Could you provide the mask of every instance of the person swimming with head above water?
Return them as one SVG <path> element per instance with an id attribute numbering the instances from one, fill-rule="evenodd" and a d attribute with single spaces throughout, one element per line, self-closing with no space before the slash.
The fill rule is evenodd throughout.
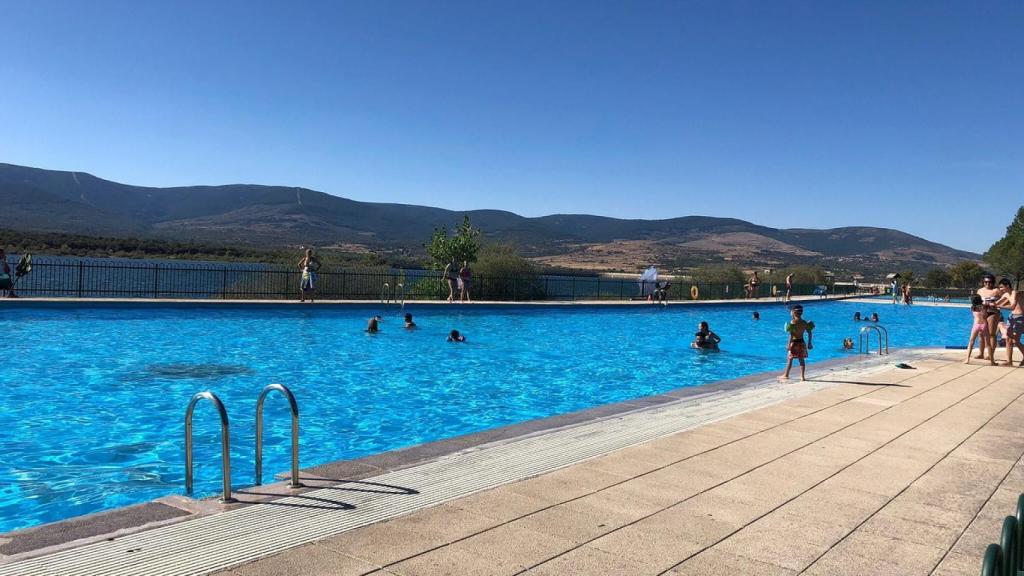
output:
<path id="1" fill-rule="evenodd" d="M 367 326 L 365 330 L 368 333 L 377 333 L 379 330 L 379 323 L 382 318 L 378 315 L 369 319 Z"/>
<path id="2" fill-rule="evenodd" d="M 691 344 L 691 348 L 706 350 L 718 350 L 721 339 L 718 335 L 711 331 L 706 321 L 701 321 L 698 326 L 698 330 L 695 334 L 695 338 Z"/>
<path id="3" fill-rule="evenodd" d="M 466 337 L 457 330 L 452 329 L 450 333 L 447 338 L 447 342 L 466 342 Z"/>
<path id="4" fill-rule="evenodd" d="M 414 321 L 411 313 L 405 313 L 404 318 L 405 328 L 410 329 L 416 328 L 417 326 Z"/>
<path id="5" fill-rule="evenodd" d="M 860 312 L 855 312 L 853 316 L 853 320 L 856 321 L 860 321 L 862 318 L 862 316 Z"/>

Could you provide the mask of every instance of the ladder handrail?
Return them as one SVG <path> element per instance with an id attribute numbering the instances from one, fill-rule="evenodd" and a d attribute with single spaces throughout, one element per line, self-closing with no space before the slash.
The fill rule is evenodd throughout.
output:
<path id="1" fill-rule="evenodd" d="M 885 354 L 889 354 L 889 338 L 888 331 L 883 325 L 879 324 L 874 324 L 875 327 L 881 331 L 884 338 Z"/>
<path id="2" fill-rule="evenodd" d="M 211 391 L 204 391 L 194 395 L 190 401 L 186 410 L 185 425 L 186 475 L 186 493 L 191 494 L 193 490 L 193 461 L 192 420 L 195 407 L 200 400 L 207 399 L 213 403 L 219 413 L 221 424 L 222 474 L 223 488 L 221 502 L 228 503 L 237 501 L 231 495 L 230 443 L 228 414 L 223 404 L 217 396 Z"/>
<path id="3" fill-rule="evenodd" d="M 291 415 L 292 448 L 291 459 L 291 481 L 289 488 L 299 488 L 303 486 L 299 481 L 299 410 L 295 397 L 289 389 L 281 384 L 274 383 L 266 386 L 259 395 L 256 406 L 255 472 L 255 486 L 262 486 L 262 464 L 263 408 L 265 399 L 271 391 L 279 391 L 285 396 L 290 405 Z"/>
<path id="4" fill-rule="evenodd" d="M 874 331 L 878 336 L 879 345 L 878 352 L 879 356 L 883 354 L 883 333 L 879 326 L 875 325 L 868 325 L 861 328 L 859 332 L 858 341 L 858 353 L 870 354 L 870 331 Z M 884 353 L 888 355 L 888 338 L 885 336 Z"/>
<path id="5" fill-rule="evenodd" d="M 404 283 L 398 283 L 395 288 L 395 296 L 394 298 L 395 302 L 400 304 L 400 309 L 404 311 L 405 295 L 405 288 Z"/>
<path id="6" fill-rule="evenodd" d="M 380 300 L 381 304 L 386 304 L 391 301 L 389 292 L 390 288 L 389 283 L 385 282 L 382 287 Z"/>

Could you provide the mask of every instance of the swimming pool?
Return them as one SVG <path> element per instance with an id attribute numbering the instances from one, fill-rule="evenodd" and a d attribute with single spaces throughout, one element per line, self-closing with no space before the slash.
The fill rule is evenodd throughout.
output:
<path id="1" fill-rule="evenodd" d="M 236 486 L 252 485 L 255 401 L 264 384 L 279 382 L 291 387 L 302 409 L 302 466 L 353 458 L 499 426 L 784 367 L 787 309 L 769 302 L 746 305 L 552 307 L 410 306 L 419 329 L 404 331 L 398 309 L 375 306 L 352 308 L 193 306 L 8 307 L 3 310 L 5 408 L 0 414 L 4 450 L 0 454 L 0 532 L 184 492 L 183 415 L 192 394 L 210 388 L 224 401 L 231 418 L 233 480 Z M 807 302 L 805 317 L 817 323 L 812 361 L 847 355 L 839 346 L 844 337 L 855 337 L 860 324 L 850 320 L 854 311 L 879 313 L 894 347 L 963 344 L 971 318 L 966 309 L 835 302 Z M 198 406 L 195 421 L 196 494 L 216 494 L 219 489 L 219 427 L 211 404 Z M 287 405 L 279 395 L 267 398 L 264 467 L 265 481 L 289 467 Z M 721 353 L 700 353 L 687 348 L 699 320 L 707 320 L 723 340 Z M 385 316 L 379 335 L 363 333 L 367 317 L 379 313 Z M 445 343 L 445 335 L 454 327 L 467 334 L 466 344 Z M 760 310 L 761 321 L 751 321 L 752 310 Z"/>

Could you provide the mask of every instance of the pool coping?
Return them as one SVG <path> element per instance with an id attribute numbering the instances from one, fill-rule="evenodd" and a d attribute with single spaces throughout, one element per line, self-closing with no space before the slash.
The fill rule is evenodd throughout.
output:
<path id="1" fill-rule="evenodd" d="M 658 407 L 670 403 L 726 391 L 764 386 L 775 382 L 778 370 L 700 385 L 679 387 L 662 393 L 593 407 L 568 413 L 530 420 L 453 437 L 414 445 L 356 459 L 334 461 L 299 469 L 303 488 L 291 489 L 283 479 L 290 477 L 288 471 L 274 475 L 281 481 L 261 486 L 245 486 L 232 490 L 239 503 L 221 504 L 216 496 L 198 499 L 173 494 L 148 502 L 79 516 L 0 534 L 0 564 L 41 556 L 54 552 L 200 518 L 221 512 L 302 493 L 347 481 L 356 481 L 419 465 L 463 451 L 529 437 Z M 814 370 L 831 370 L 877 359 L 877 355 L 852 354 L 845 357 L 835 358 L 808 365 Z M 908 352 L 933 349 L 908 347 L 893 352 Z M 170 514 L 165 508 L 181 509 L 184 514 Z M 15 552 L 7 555 L 6 548 Z"/>
<path id="2" fill-rule="evenodd" d="M 497 308 L 520 307 L 552 308 L 565 307 L 655 307 L 658 303 L 645 300 L 554 300 L 532 301 L 477 301 L 465 303 L 456 302 L 450 303 L 444 300 L 407 300 L 402 303 L 394 301 L 382 302 L 378 299 L 358 300 L 318 300 L 314 302 L 302 302 L 292 299 L 191 299 L 169 298 L 165 299 L 143 298 L 73 298 L 51 297 L 21 297 L 17 298 L 0 298 L 0 307 L 23 308 L 108 307 L 116 308 L 181 307 L 239 307 L 281 307 L 336 308 L 381 306 L 475 308 Z M 751 304 L 768 305 L 786 305 L 780 298 L 768 296 L 754 299 L 674 300 L 667 302 L 664 306 L 735 305 Z M 790 303 L 829 302 L 862 298 L 862 295 L 821 296 L 793 296 Z"/>

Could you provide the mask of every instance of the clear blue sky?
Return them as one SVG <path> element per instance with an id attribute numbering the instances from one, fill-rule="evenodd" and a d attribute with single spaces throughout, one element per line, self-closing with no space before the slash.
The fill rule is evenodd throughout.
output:
<path id="1" fill-rule="evenodd" d="M 512 1 L 190 2 L 0 0 L 0 161 L 54 169 L 78 170 L 130 184 L 161 186 L 244 182 L 303 186 L 359 200 L 424 204 L 454 209 L 501 208 L 531 216 L 555 213 L 589 213 L 620 217 L 663 218 L 694 214 L 736 217 L 775 227 L 891 226 L 956 247 L 980 251 L 1002 235 L 1024 194 L 1024 2 L 785 1 L 703 2 Z"/>

